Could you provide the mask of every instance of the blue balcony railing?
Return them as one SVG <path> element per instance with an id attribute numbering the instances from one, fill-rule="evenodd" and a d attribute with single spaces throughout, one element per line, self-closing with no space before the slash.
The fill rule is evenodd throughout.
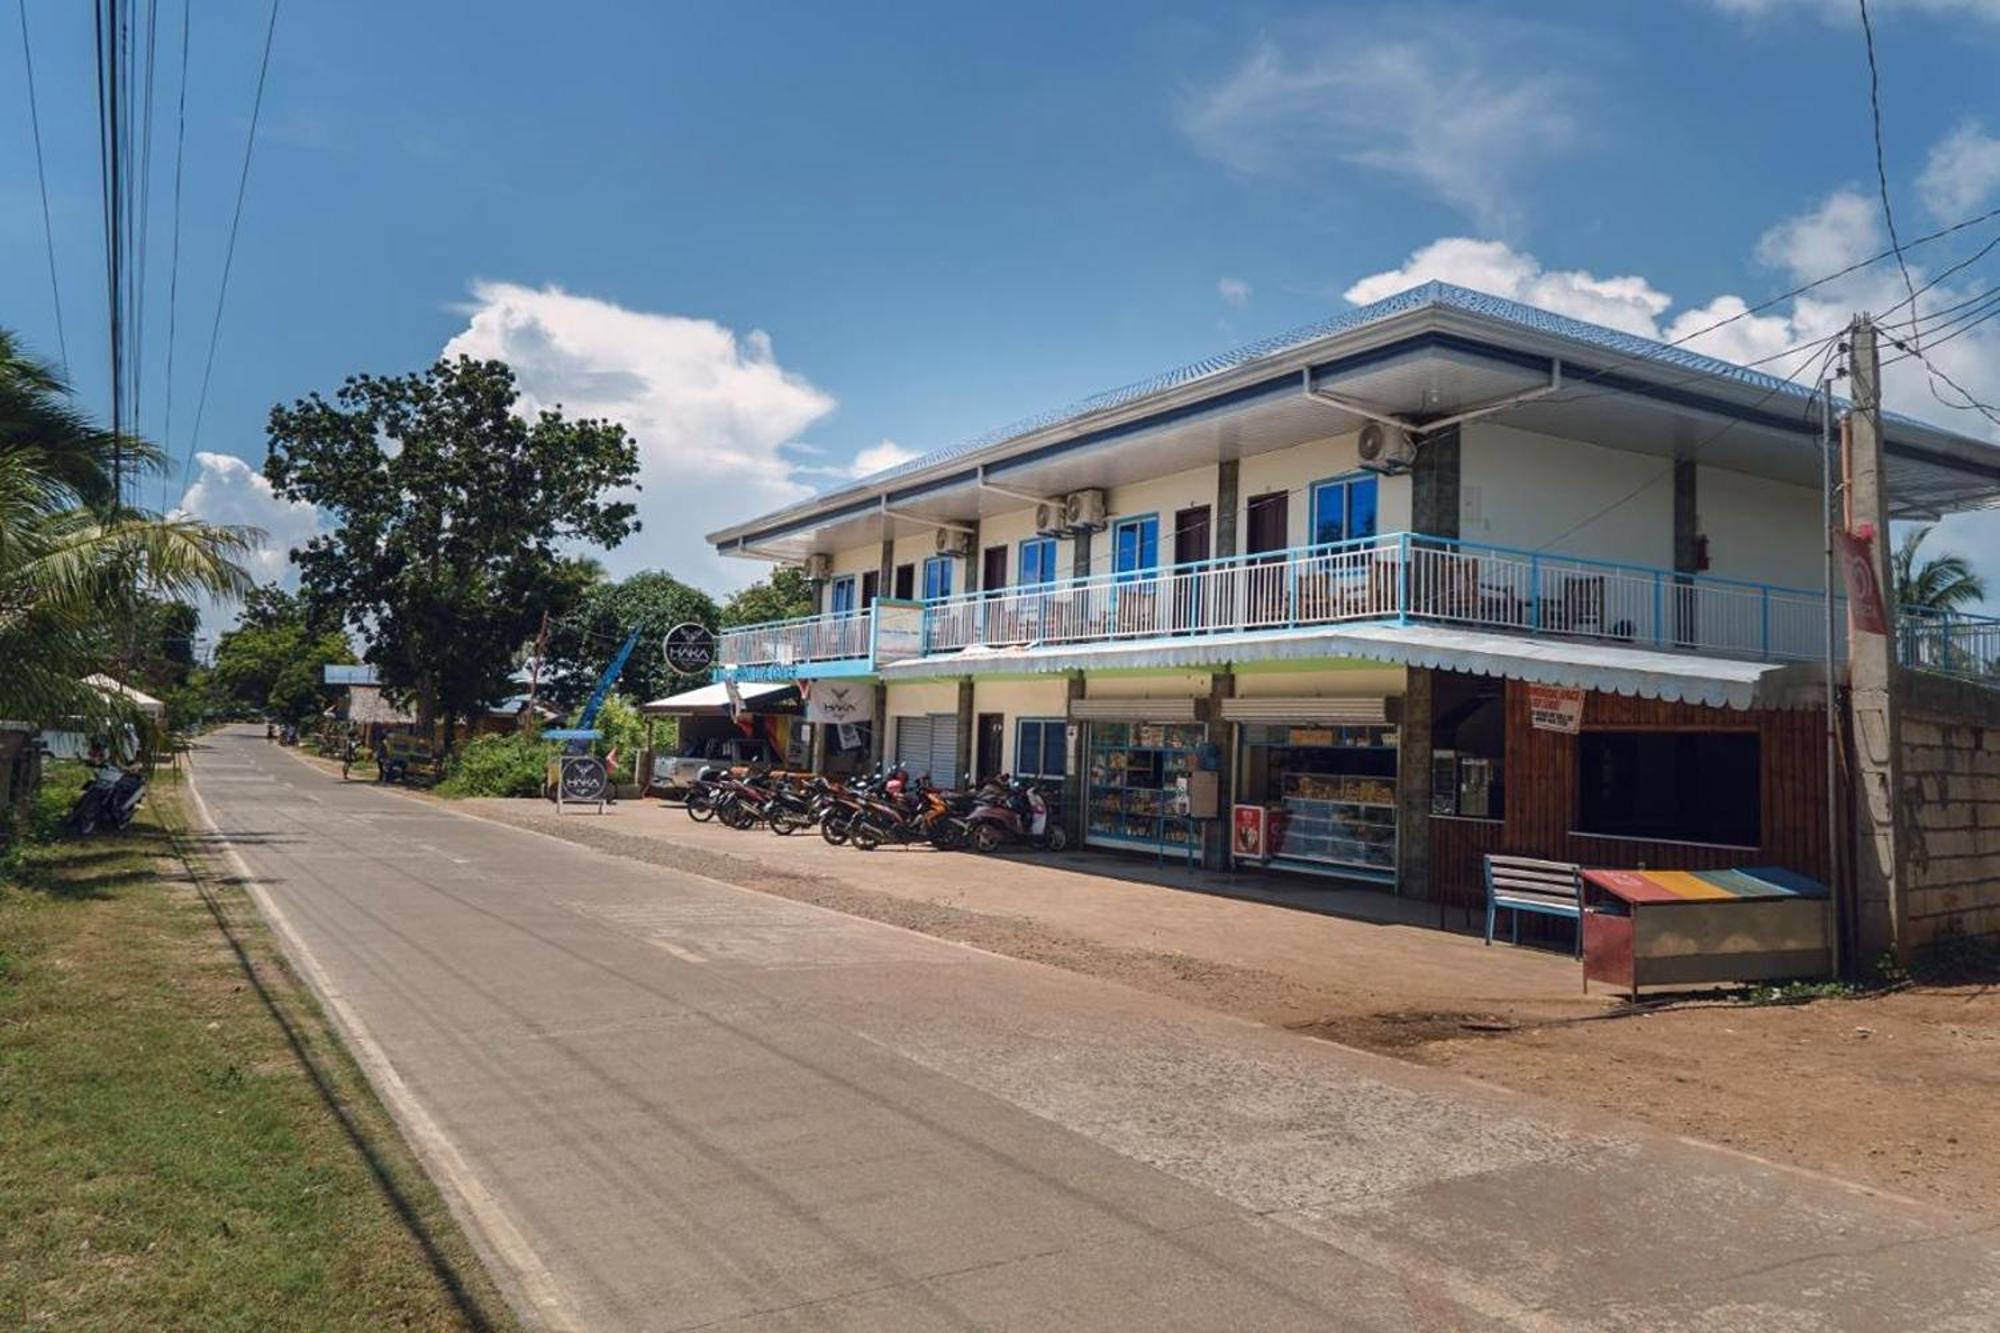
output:
<path id="1" fill-rule="evenodd" d="M 1936 611 L 1918 607 L 1902 607 L 1898 615 L 1897 644 L 1902 663 L 1909 667 L 1976 679 L 2000 680 L 2000 618 L 1958 612 Z"/>
<path id="2" fill-rule="evenodd" d="M 1645 648 L 1775 661 L 1820 660 L 1826 648 L 1823 593 L 1406 533 L 1395 533 L 1350 542 L 1222 558 L 1149 571 L 1119 572 L 955 596 L 897 608 L 922 617 L 917 653 L 933 657 L 976 647 L 1019 647 L 1171 637 L 1202 638 L 1360 622 L 1421 622 L 1530 635 L 1610 641 Z M 785 674 L 812 663 L 869 658 L 874 651 L 869 611 L 820 616 L 725 631 L 722 637 L 722 665 Z M 1844 652 L 1845 612 L 1837 615 L 1838 651 Z"/>

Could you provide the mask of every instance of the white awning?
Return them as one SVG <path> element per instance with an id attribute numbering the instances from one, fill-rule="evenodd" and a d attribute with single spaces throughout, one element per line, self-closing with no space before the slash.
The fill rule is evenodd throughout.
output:
<path id="1" fill-rule="evenodd" d="M 726 714 L 730 709 L 730 699 L 725 685 L 718 682 L 640 705 L 639 712 L 649 714 Z M 771 711 L 781 705 L 797 706 L 799 699 L 797 686 L 790 682 L 745 683 L 737 684 L 737 691 L 745 706 L 752 711 Z"/>
<path id="2" fill-rule="evenodd" d="M 1818 707 L 1823 701 L 1821 668 L 1814 664 L 1785 665 L 1648 649 L 1599 641 L 1533 637 L 1429 625 L 1354 624 L 1246 634 L 1224 638 L 1190 637 L 1117 641 L 938 655 L 880 667 L 884 680 L 1069 670 L 1150 669 L 1218 670 L 1241 663 L 1338 658 L 1366 660 L 1470 673 L 1640 697 L 1743 709 Z"/>
<path id="3" fill-rule="evenodd" d="M 101 693 L 113 697 L 122 697 L 144 715 L 156 719 L 164 716 L 165 706 L 162 701 L 102 673 L 86 676 L 83 682 Z"/>

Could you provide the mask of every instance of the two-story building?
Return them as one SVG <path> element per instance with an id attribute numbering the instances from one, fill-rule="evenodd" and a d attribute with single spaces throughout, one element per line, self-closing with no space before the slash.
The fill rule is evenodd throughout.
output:
<path id="1" fill-rule="evenodd" d="M 835 771 L 891 760 L 954 786 L 963 774 L 1007 772 L 1062 783 L 1073 830 L 1087 844 L 1372 881 L 1405 893 L 1464 903 L 1477 891 L 1479 854 L 1500 849 L 1602 864 L 1780 864 L 1823 876 L 1828 851 L 1824 705 L 1830 629 L 1844 634 L 1845 610 L 1829 610 L 1821 409 L 1809 386 L 1445 284 L 1431 283 L 1329 320 L 1095 398 L 712 533 L 719 552 L 807 567 L 822 599 L 814 617 L 725 634 L 721 670 L 743 680 L 796 680 L 840 692 L 844 726 L 820 726 L 814 750 Z M 1911 420 L 1890 418 L 1884 460 L 1896 516 L 1925 517 L 2000 501 L 2000 448 Z M 1203 771 L 1216 773 L 1213 819 L 1201 800 Z"/>

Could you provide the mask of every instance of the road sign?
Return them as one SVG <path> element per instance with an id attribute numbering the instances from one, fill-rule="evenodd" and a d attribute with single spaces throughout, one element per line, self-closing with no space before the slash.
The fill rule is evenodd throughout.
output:
<path id="1" fill-rule="evenodd" d="M 671 628 L 664 637 L 663 647 L 665 659 L 670 669 L 681 675 L 694 675 L 708 672 L 714 665 L 717 655 L 717 640 L 713 632 L 697 622 L 685 622 Z"/>

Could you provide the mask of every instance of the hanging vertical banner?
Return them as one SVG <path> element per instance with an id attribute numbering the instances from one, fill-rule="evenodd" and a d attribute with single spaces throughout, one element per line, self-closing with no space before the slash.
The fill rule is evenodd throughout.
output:
<path id="1" fill-rule="evenodd" d="M 1536 729 L 1572 734 L 1579 733 L 1585 692 L 1582 688 L 1529 684 L 1527 688 L 1531 726 Z"/>
<path id="2" fill-rule="evenodd" d="M 1888 619 L 1872 553 L 1872 538 L 1838 528 L 1833 535 L 1846 587 L 1851 627 L 1856 631 L 1879 635 L 1888 635 Z"/>

